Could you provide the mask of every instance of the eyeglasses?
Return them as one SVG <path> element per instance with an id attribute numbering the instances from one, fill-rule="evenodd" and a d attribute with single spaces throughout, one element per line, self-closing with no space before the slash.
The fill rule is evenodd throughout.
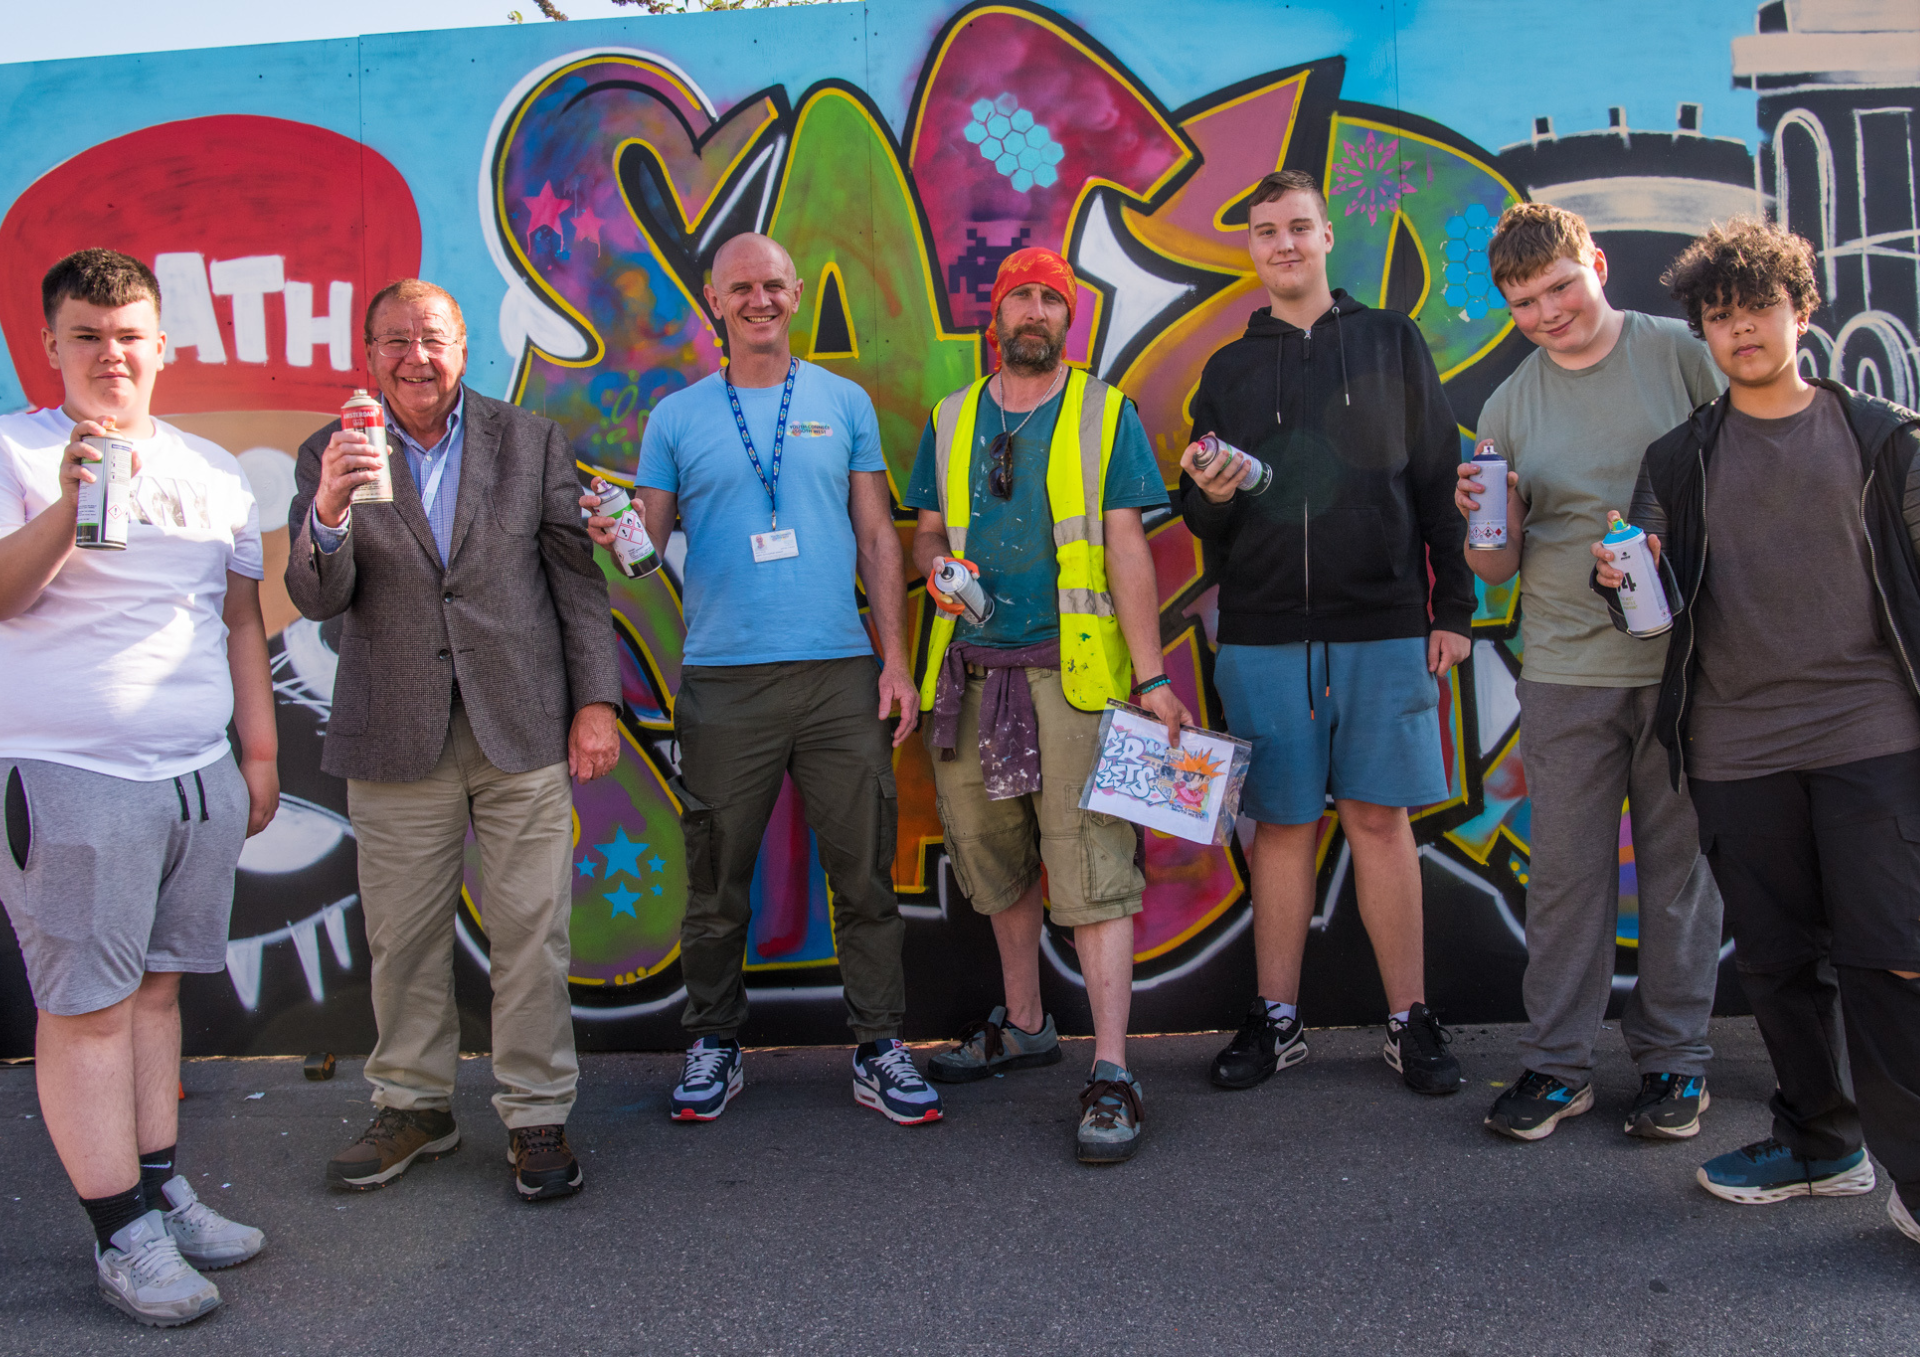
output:
<path id="1" fill-rule="evenodd" d="M 993 462 L 989 472 L 987 484 L 990 494 L 1003 501 L 1010 500 L 1013 492 L 1014 475 L 1013 454 L 1013 434 L 1004 431 L 993 436 L 989 446 L 989 454 Z"/>
<path id="2" fill-rule="evenodd" d="M 462 341 L 438 336 L 412 337 L 390 336 L 374 340 L 374 346 L 382 356 L 392 359 L 405 358 L 417 344 L 428 357 L 440 357 Z"/>

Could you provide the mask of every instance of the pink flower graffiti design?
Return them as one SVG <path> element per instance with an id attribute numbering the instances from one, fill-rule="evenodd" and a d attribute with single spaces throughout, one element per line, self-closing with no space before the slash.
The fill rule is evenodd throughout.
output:
<path id="1" fill-rule="evenodd" d="M 1401 197 L 1416 192 L 1415 186 L 1406 178 L 1405 172 L 1411 169 L 1413 161 L 1397 159 L 1398 138 L 1379 141 L 1370 130 L 1358 149 L 1349 141 L 1342 141 L 1343 156 L 1334 167 L 1333 196 L 1339 197 L 1351 191 L 1353 195 L 1342 214 L 1349 217 L 1359 210 L 1366 214 L 1369 225 L 1376 224 L 1378 215 L 1395 211 Z"/>

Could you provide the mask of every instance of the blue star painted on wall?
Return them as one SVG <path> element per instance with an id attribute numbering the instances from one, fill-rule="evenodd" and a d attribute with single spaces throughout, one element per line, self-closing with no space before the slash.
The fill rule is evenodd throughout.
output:
<path id="1" fill-rule="evenodd" d="M 596 868 L 590 857 L 583 857 L 577 864 L 579 875 L 591 878 L 596 875 Z"/>
<path id="2" fill-rule="evenodd" d="M 610 879 L 622 871 L 634 877 L 640 876 L 639 855 L 651 846 L 645 842 L 636 842 L 627 837 L 623 826 L 617 826 L 612 841 L 594 846 L 602 855 L 606 863 L 605 878 Z"/>
<path id="3" fill-rule="evenodd" d="M 648 862 L 649 867 L 652 872 L 657 873 L 663 870 L 665 865 L 664 860 L 657 856 L 653 856 Z"/>
<path id="4" fill-rule="evenodd" d="M 664 894 L 664 887 L 659 884 L 655 884 L 651 887 L 652 893 L 656 896 L 660 896 Z"/>
<path id="5" fill-rule="evenodd" d="M 610 918 L 617 917 L 623 913 L 637 921 L 637 915 L 634 902 L 640 898 L 638 894 L 623 887 L 618 887 L 606 893 L 605 897 L 611 904 Z"/>

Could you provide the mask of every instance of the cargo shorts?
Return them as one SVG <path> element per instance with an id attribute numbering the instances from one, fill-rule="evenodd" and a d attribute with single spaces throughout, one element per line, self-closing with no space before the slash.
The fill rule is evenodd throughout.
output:
<path id="1" fill-rule="evenodd" d="M 1081 809 L 1078 804 L 1099 752 L 1101 715 L 1075 709 L 1065 697 L 1057 670 L 1027 668 L 1026 673 L 1038 727 L 1042 791 L 996 801 L 987 796 L 979 751 L 979 716 L 986 679 L 970 674 L 960 714 L 954 760 L 943 762 L 938 750 L 931 750 L 938 810 L 955 879 L 978 913 L 991 916 L 1012 906 L 1046 868 L 1049 909 L 1054 922 L 1066 928 L 1124 918 L 1141 911 L 1145 881 L 1142 865 L 1142 839 L 1136 826 L 1126 820 Z"/>

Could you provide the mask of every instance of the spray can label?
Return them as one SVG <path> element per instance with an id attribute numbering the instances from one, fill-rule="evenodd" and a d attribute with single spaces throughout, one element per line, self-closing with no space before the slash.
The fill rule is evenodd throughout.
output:
<path id="1" fill-rule="evenodd" d="M 1490 446 L 1473 456 L 1476 477 L 1484 487 L 1479 496 L 1480 508 L 1469 513 L 1467 547 L 1479 550 L 1501 550 L 1509 545 L 1507 517 L 1507 477 L 1509 468 L 1505 459 Z"/>
<path id="2" fill-rule="evenodd" d="M 1672 618 L 1659 572 L 1644 532 L 1614 515 L 1603 543 L 1614 556 L 1613 565 L 1622 572 L 1624 579 L 1616 593 L 1630 634 L 1639 637 L 1653 637 L 1667 632 L 1672 627 Z"/>
<path id="3" fill-rule="evenodd" d="M 642 514 L 624 489 L 596 476 L 591 483 L 592 492 L 601 500 L 596 513 L 615 519 L 612 553 L 623 574 L 628 578 L 641 578 L 656 571 L 661 563 L 644 523 Z"/>
<path id="4" fill-rule="evenodd" d="M 83 483 L 78 487 L 75 546 L 88 549 L 126 549 L 132 513 L 131 488 L 134 449 L 130 443 L 120 438 L 93 436 L 82 440 L 101 454 L 101 461 L 86 464 L 96 478 L 91 484 Z"/>
<path id="5" fill-rule="evenodd" d="M 964 620 L 975 626 L 983 625 L 993 615 L 995 603 L 966 565 L 954 560 L 948 560 L 937 573 L 936 580 L 939 590 L 962 603 Z"/>
<path id="6" fill-rule="evenodd" d="M 356 390 L 341 409 L 342 429 L 360 432 L 368 438 L 381 459 L 377 480 L 356 485 L 351 497 L 351 503 L 387 503 L 394 500 L 390 460 L 383 406 L 365 390 Z"/>
<path id="7" fill-rule="evenodd" d="M 1216 434 L 1208 433 L 1196 441 L 1200 451 L 1195 454 L 1194 464 L 1196 469 L 1203 470 L 1219 457 L 1237 455 L 1246 458 L 1248 466 L 1238 489 L 1250 495 L 1259 495 L 1271 486 L 1273 474 L 1271 468 L 1250 455 L 1219 438 Z"/>

